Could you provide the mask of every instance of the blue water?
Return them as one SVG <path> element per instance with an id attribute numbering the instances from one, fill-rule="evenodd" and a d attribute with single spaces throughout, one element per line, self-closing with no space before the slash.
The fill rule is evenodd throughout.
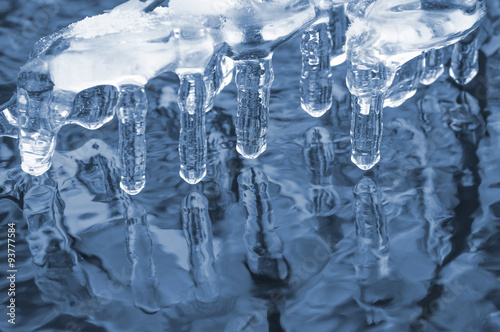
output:
<path id="1" fill-rule="evenodd" d="M 345 84 L 345 64 L 334 69 L 334 107 L 321 118 L 312 118 L 299 108 L 300 38 L 295 38 L 277 50 L 274 60 L 276 78 L 271 93 L 271 115 L 267 151 L 256 160 L 243 160 L 235 151 L 236 88 L 232 83 L 216 98 L 215 107 L 207 116 L 209 163 L 207 176 L 199 185 L 189 186 L 178 175 L 179 113 L 175 98 L 179 80 L 171 73 L 152 80 L 147 87 L 150 108 L 147 119 L 147 187 L 138 195 L 130 198 L 119 189 L 117 120 L 93 132 L 77 126 L 65 126 L 60 132 L 52 169 L 43 177 L 31 177 L 21 171 L 16 140 L 0 137 L 0 297 L 3 307 L 0 322 L 1 331 L 410 331 L 500 331 L 500 85 L 500 55 L 498 39 L 500 10 L 492 8 L 485 26 L 486 45 L 480 55 L 480 74 L 462 91 L 446 74 L 430 87 L 420 87 L 416 95 L 397 109 L 384 109 L 384 134 L 380 164 L 364 173 L 350 162 L 349 118 L 351 100 Z M 11 96 L 18 68 L 25 62 L 32 44 L 40 37 L 80 19 L 109 9 L 122 1 L 0 0 L 0 104 Z M 213 235 L 213 265 L 194 273 L 182 221 L 183 213 L 193 213 L 202 233 L 190 243 L 200 247 L 202 260 L 208 247 L 205 224 L 210 218 Z M 16 223 L 16 327 L 7 322 L 7 223 Z M 207 211 L 181 209 L 185 197 L 194 191 L 208 198 Z M 217 300 L 208 304 L 199 300 L 215 289 L 221 290 Z M 267 244 L 266 259 L 254 259 L 263 244 Z"/>

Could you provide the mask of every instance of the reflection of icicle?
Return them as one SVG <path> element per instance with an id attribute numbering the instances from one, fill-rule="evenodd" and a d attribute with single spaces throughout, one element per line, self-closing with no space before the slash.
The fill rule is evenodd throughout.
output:
<path id="1" fill-rule="evenodd" d="M 351 157 L 352 162 L 357 165 L 360 169 L 365 170 L 371 169 L 380 159 L 380 146 L 382 137 L 383 125 L 382 119 L 383 117 L 383 98 L 381 94 L 370 98 L 359 98 L 353 95 L 352 102 L 351 135 L 352 154 Z"/>
<path id="2" fill-rule="evenodd" d="M 87 272 L 78 261 L 78 253 L 73 250 L 71 239 L 63 222 L 64 204 L 57 189 L 57 183 L 50 179 L 43 180 L 37 178 L 32 182 L 42 182 L 43 184 L 32 186 L 25 195 L 23 213 L 28 226 L 29 233 L 26 238 L 35 264 L 35 283 L 40 290 L 45 301 L 58 305 L 61 314 L 68 314 L 75 317 L 76 321 L 71 321 L 65 326 L 74 326 L 81 320 L 94 320 L 101 326 L 107 326 L 111 329 L 123 331 L 128 329 L 138 331 L 145 326 L 142 320 L 133 319 L 138 311 L 124 304 L 122 297 L 118 300 L 109 297 L 108 289 L 102 289 L 94 290 Z M 109 280 L 112 289 L 121 292 L 119 288 Z M 152 319 L 151 326 L 158 324 Z M 102 295 L 97 294 L 102 291 Z"/>
<path id="3" fill-rule="evenodd" d="M 232 188 L 235 178 L 240 172 L 241 166 L 237 153 L 234 148 L 235 144 L 235 129 L 233 120 L 231 116 L 217 108 L 207 115 L 207 154 L 208 158 L 207 165 L 207 175 L 203 184 L 203 193 L 207 198 L 209 202 L 209 211 L 212 221 L 222 220 L 229 206 L 234 202 L 236 197 L 231 188 Z"/>
<path id="4" fill-rule="evenodd" d="M 238 88 L 238 110 L 236 123 L 237 145 L 237 149 L 240 154 L 246 158 L 254 159 L 264 152 L 267 146 L 266 136 L 268 128 L 269 114 L 269 106 L 270 90 L 274 77 L 272 65 L 272 54 L 267 57 L 260 59 L 236 60 L 236 84 Z"/>
<path id="5" fill-rule="evenodd" d="M 135 306 L 141 309 L 148 313 L 153 313 L 159 311 L 158 298 L 158 279 L 155 264 L 152 256 L 153 252 L 153 245 L 149 230 L 149 225 L 147 219 L 147 214 L 143 207 L 138 203 L 132 202 L 128 207 L 126 213 L 126 239 L 127 251 L 129 259 L 132 263 L 131 287 L 135 298 Z"/>
<path id="6" fill-rule="evenodd" d="M 283 256 L 282 242 L 274 230 L 273 214 L 268 191 L 269 182 L 266 175 L 261 171 L 250 168 L 242 172 L 238 178 L 240 197 L 243 204 L 246 220 L 244 237 L 247 248 L 247 261 L 250 271 L 257 276 L 277 280 L 284 280 L 288 275 L 288 266 Z"/>
<path id="7" fill-rule="evenodd" d="M 216 301 L 220 294 L 218 277 L 214 268 L 214 252 L 212 238 L 212 230 L 211 221 L 208 214 L 208 201 L 204 196 L 196 192 L 188 195 L 183 202 L 182 213 L 184 234 L 189 250 L 190 273 L 195 284 L 195 295 L 197 300 L 204 303 L 211 303 Z"/>
<path id="8" fill-rule="evenodd" d="M 180 176 L 187 182 L 191 184 L 195 184 L 202 180 L 207 171 L 206 167 L 207 161 L 207 146 L 205 122 L 205 107 L 207 95 L 205 82 L 202 74 L 186 74 L 180 75 L 180 86 L 178 96 L 178 102 L 181 113 L 181 125 L 179 143 L 180 165 Z"/>
<path id="9" fill-rule="evenodd" d="M 310 194 L 312 202 L 311 212 L 315 215 L 322 216 L 332 215 L 334 209 L 338 206 L 339 200 L 338 194 L 332 187 L 331 178 L 335 156 L 334 145 L 330 134 L 328 130 L 322 127 L 313 127 L 307 131 L 305 135 L 306 139 L 305 146 L 303 150 L 304 158 L 307 166 L 311 174 L 311 185 Z"/>
<path id="10" fill-rule="evenodd" d="M 439 49 L 432 49 L 425 53 L 424 68 L 424 73 L 421 80 L 422 84 L 426 85 L 430 85 L 434 83 L 444 72 L 444 48 Z"/>
<path id="11" fill-rule="evenodd" d="M 383 212 L 379 189 L 372 179 L 364 176 L 354 188 L 354 210 L 356 225 L 357 248 L 354 257 L 354 263 L 360 291 L 358 302 L 367 311 L 367 323 L 373 324 L 385 319 L 388 314 L 390 307 L 400 309 L 400 305 L 397 303 L 401 285 L 391 268 L 390 264 L 386 218 Z"/>
<path id="12" fill-rule="evenodd" d="M 463 86 L 469 83 L 478 73 L 478 28 L 465 38 L 454 45 L 451 61 L 450 70 L 450 76 L 454 79 L 456 83 Z"/>
<path id="13" fill-rule="evenodd" d="M 85 310 L 81 304 L 88 303 L 92 300 L 93 294 L 89 286 L 88 277 L 78 264 L 75 252 L 71 249 L 67 232 L 63 223 L 64 203 L 61 199 L 57 190 L 55 181 L 46 179 L 43 185 L 35 185 L 25 194 L 23 213 L 28 226 L 29 233 L 27 239 L 35 266 L 35 281 L 46 299 L 59 305 L 73 314 L 80 314 L 80 311 Z"/>
<path id="14" fill-rule="evenodd" d="M 382 208 L 382 204 L 378 187 L 369 177 L 363 177 L 357 184 L 353 190 L 355 199 L 354 206 L 354 211 L 356 222 L 356 229 L 358 248 L 356 255 L 355 262 L 357 273 L 362 279 L 369 278 L 374 270 L 379 277 L 387 276 L 389 272 L 388 259 L 388 243 L 386 219 Z"/>
<path id="15" fill-rule="evenodd" d="M 452 246 L 450 241 L 451 233 L 446 230 L 446 224 L 452 219 L 453 215 L 450 211 L 444 208 L 446 206 L 441 203 L 436 195 L 436 190 L 434 185 L 436 173 L 434 169 L 430 168 L 426 168 L 421 172 L 425 179 L 425 181 L 422 187 L 423 203 L 422 205 L 424 217 L 428 224 L 429 230 L 427 241 L 427 249 L 429 254 L 434 261 L 441 265 L 452 249 Z"/>
<path id="16" fill-rule="evenodd" d="M 303 33 L 301 46 L 302 60 L 302 72 L 300 86 L 301 105 L 303 110 L 315 117 L 320 117 L 332 107 L 332 87 L 333 83 L 330 62 L 330 55 L 332 48 L 332 41 L 326 18 L 317 22 Z"/>
<path id="17" fill-rule="evenodd" d="M 145 133 L 146 127 L 147 99 L 144 87 L 133 85 L 125 85 L 120 87 L 120 99 L 118 111 L 119 125 L 119 148 L 121 159 L 121 169 L 122 175 L 120 184 L 123 190 L 132 195 L 138 194 L 145 187 L 146 151 L 146 138 Z"/>

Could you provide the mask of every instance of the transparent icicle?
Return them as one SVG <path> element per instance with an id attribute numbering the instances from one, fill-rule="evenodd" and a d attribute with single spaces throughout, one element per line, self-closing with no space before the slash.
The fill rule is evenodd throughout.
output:
<path id="1" fill-rule="evenodd" d="M 384 101 L 384 107 L 398 107 L 411 97 L 415 95 L 424 72 L 424 55 L 422 54 L 405 63 L 399 68 L 389 89 Z"/>
<path id="2" fill-rule="evenodd" d="M 424 73 L 420 82 L 425 85 L 430 85 L 434 83 L 444 72 L 444 58 L 445 56 L 443 47 L 440 49 L 432 49 L 425 53 L 424 68 Z"/>
<path id="3" fill-rule="evenodd" d="M 451 60 L 450 71 L 450 75 L 456 83 L 463 86 L 469 83 L 477 74 L 479 69 L 478 64 L 478 28 L 472 32 L 462 40 L 458 42 L 454 45 Z"/>
<path id="4" fill-rule="evenodd" d="M 332 50 L 330 58 L 330 65 L 333 67 L 341 64 L 346 61 L 346 54 L 345 50 L 346 40 L 346 31 L 348 26 L 347 22 L 347 18 L 345 14 L 344 5 L 333 5 L 329 13 L 329 28 L 331 36 L 332 46 Z"/>
<path id="5" fill-rule="evenodd" d="M 15 94 L 9 101 L 4 104 L 0 106 L 0 137 L 5 137 L 18 138 L 19 129 L 18 126 L 18 118 L 13 114 L 17 111 L 16 107 L 17 101 L 17 95 Z"/>
<path id="6" fill-rule="evenodd" d="M 39 176 L 46 172 L 51 166 L 56 143 L 57 131 L 52 128 L 48 116 L 51 91 L 46 91 L 38 93 L 31 93 L 18 86 L 17 99 L 19 134 L 19 146 L 23 171 L 32 175 Z"/>
<path id="7" fill-rule="evenodd" d="M 114 86 L 106 85 L 100 85 L 79 92 L 74 98 L 73 108 L 70 117 L 68 117 L 68 123 L 72 123 L 77 124 L 85 128 L 92 130 L 98 129 L 113 119 L 118 101 L 119 97 L 118 91 Z"/>
<path id="8" fill-rule="evenodd" d="M 208 212 L 208 201 L 201 193 L 193 192 L 186 197 L 183 202 L 182 213 L 184 235 L 188 246 L 189 253 L 190 273 L 195 285 L 195 296 L 197 300 L 203 303 L 213 303 L 220 297 L 220 287 L 218 277 L 214 267 L 214 253 L 212 235 L 212 227 L 210 218 Z"/>
<path id="9" fill-rule="evenodd" d="M 243 157 L 251 159 L 256 158 L 265 151 L 267 146 L 266 137 L 268 128 L 269 114 L 269 106 L 270 90 L 274 77 L 272 65 L 272 54 L 267 57 L 260 59 L 236 60 L 236 83 L 238 90 L 238 107 L 236 124 L 237 142 L 237 150 Z"/>
<path id="10" fill-rule="evenodd" d="M 353 190 L 354 196 L 354 211 L 356 223 L 356 234 L 358 246 L 355 256 L 354 261 L 357 274 L 360 279 L 365 280 L 375 277 L 375 279 L 389 274 L 389 265 L 388 244 L 387 225 L 385 216 L 382 207 L 379 189 L 372 179 L 364 176 L 356 185 Z"/>
<path id="11" fill-rule="evenodd" d="M 303 33 L 301 45 L 302 61 L 302 71 L 300 83 L 301 108 L 315 118 L 323 115 L 331 108 L 333 95 L 332 94 L 333 83 L 332 74 L 330 63 L 330 54 L 332 50 L 332 41 L 328 24 L 327 18 L 321 20 L 309 28 Z"/>
<path id="12" fill-rule="evenodd" d="M 281 240 L 275 232 L 274 228 L 273 213 L 268 190 L 269 183 L 266 175 L 261 171 L 250 168 L 242 172 L 238 178 L 240 198 L 244 209 L 246 220 L 244 237 L 247 249 L 247 263 L 250 270 L 253 274 L 259 277 L 275 280 L 284 280 L 288 275 L 288 265 L 283 255 L 283 248 Z"/>
<path id="13" fill-rule="evenodd" d="M 190 184 L 195 184 L 202 180 L 205 176 L 207 171 L 207 144 L 205 122 L 205 111 L 207 95 L 206 86 L 203 75 L 199 74 L 185 74 L 179 75 L 180 79 L 180 86 L 178 94 L 178 102 L 180 110 L 181 127 L 179 141 L 180 171 L 180 175 L 184 180 Z"/>
<path id="14" fill-rule="evenodd" d="M 231 83 L 233 77 L 234 67 L 234 61 L 230 58 L 224 55 L 221 51 L 214 53 L 205 71 L 205 79 L 207 92 L 207 96 L 205 106 L 208 113 L 213 107 L 214 100 L 217 94 L 219 94 L 225 87 Z"/>
<path id="15" fill-rule="evenodd" d="M 380 159 L 380 146 L 382 137 L 383 125 L 383 94 L 378 94 L 375 96 L 363 98 L 352 96 L 351 140 L 352 150 L 351 159 L 353 163 L 363 170 L 370 170 Z"/>
<path id="16" fill-rule="evenodd" d="M 122 189 L 131 195 L 137 194 L 145 187 L 146 151 L 146 138 L 145 134 L 146 126 L 146 115 L 148 106 L 147 99 L 144 87 L 136 85 L 124 85 L 120 87 L 120 97 L 117 114 L 119 121 L 119 149 L 121 165 L 121 180 L 120 185 Z"/>
<path id="17" fill-rule="evenodd" d="M 153 258 L 153 244 L 150 233 L 146 210 L 138 203 L 133 202 L 127 207 L 125 224 L 126 228 L 126 240 L 127 254 L 129 259 L 132 263 L 131 288 L 135 298 L 135 306 L 148 313 L 154 313 L 159 311 L 158 296 L 158 278 L 155 265 Z"/>

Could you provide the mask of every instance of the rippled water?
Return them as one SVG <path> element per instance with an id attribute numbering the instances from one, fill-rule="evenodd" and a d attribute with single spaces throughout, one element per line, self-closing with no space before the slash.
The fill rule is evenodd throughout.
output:
<path id="1" fill-rule="evenodd" d="M 177 77 L 166 74 L 148 83 L 149 110 L 147 133 L 148 152 L 147 185 L 141 194 L 130 198 L 119 189 L 116 120 L 96 131 L 89 131 L 73 125 L 62 128 L 53 167 L 47 175 L 37 178 L 22 173 L 15 140 L 0 138 L 0 165 L 1 275 L 6 272 L 7 223 L 16 222 L 17 235 L 16 328 L 9 326 L 5 313 L 0 321 L 0 330 L 41 331 L 500 331 L 500 154 L 500 54 L 498 8 L 492 7 L 485 31 L 498 32 L 482 49 L 479 75 L 463 92 L 445 75 L 431 87 L 421 87 L 415 96 L 397 109 L 385 108 L 381 163 L 365 174 L 351 163 L 349 134 L 350 98 L 345 85 L 345 65 L 335 69 L 335 108 L 317 120 L 300 109 L 299 87 L 300 69 L 299 39 L 295 38 L 275 53 L 275 80 L 271 97 L 271 118 L 267 151 L 256 160 L 242 160 L 235 151 L 236 87 L 230 84 L 216 100 L 216 106 L 207 119 L 210 163 L 207 178 L 196 186 L 187 185 L 178 175 L 178 150 L 179 116 L 176 103 Z M 2 102 L 10 97 L 18 68 L 25 61 L 34 40 L 73 21 L 111 8 L 121 1 L 0 1 L 0 78 Z M 194 213 L 195 221 L 208 219 L 202 208 L 180 209 L 186 196 L 196 191 L 208 198 L 208 215 L 212 223 L 215 274 L 210 274 L 210 266 L 198 274 L 190 268 L 189 252 L 182 226 L 182 213 Z M 209 238 L 203 228 L 191 244 L 204 249 Z M 254 260 L 262 242 L 269 244 L 267 261 Z M 201 301 L 214 289 L 220 289 L 220 297 L 210 305 Z M 0 299 L 6 304 L 8 283 L 2 276 Z"/>

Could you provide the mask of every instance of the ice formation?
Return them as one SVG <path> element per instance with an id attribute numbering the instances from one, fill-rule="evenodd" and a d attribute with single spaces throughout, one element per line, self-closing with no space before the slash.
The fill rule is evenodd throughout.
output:
<path id="1" fill-rule="evenodd" d="M 312 116 L 321 116 L 332 107 L 332 69 L 348 58 L 347 84 L 352 96 L 352 119 L 351 126 L 352 160 L 362 170 L 371 169 L 379 160 L 382 135 L 382 110 L 384 106 L 394 107 L 401 104 L 415 93 L 419 83 L 430 84 L 444 72 L 444 47 L 454 44 L 451 60 L 450 75 L 459 85 L 467 84 L 477 74 L 477 27 L 485 13 L 485 0 L 456 1 L 452 0 L 286 0 L 235 0 L 217 1 L 191 0 L 151 1 L 131 0 L 106 13 L 87 18 L 41 40 L 34 46 L 29 60 L 21 69 L 18 76 L 17 98 L 1 107 L 0 128 L 2 135 L 18 137 L 23 171 L 39 176 L 50 168 L 59 129 L 66 124 L 74 123 L 89 129 L 96 129 L 108 122 L 116 115 L 119 121 L 119 147 L 121 158 L 121 188 L 130 194 L 137 194 L 144 188 L 146 179 L 146 114 L 148 107 L 144 86 L 152 78 L 166 71 L 174 71 L 180 78 L 178 97 L 181 125 L 179 141 L 180 175 L 187 183 L 194 184 L 202 180 L 207 171 L 207 145 L 205 113 L 211 110 L 215 96 L 231 81 L 235 68 L 235 81 L 238 90 L 236 119 L 237 151 L 246 158 L 256 158 L 266 150 L 270 89 L 274 78 L 272 60 L 274 49 L 298 32 L 303 32 L 301 47 L 302 71 L 300 86 L 301 107 Z M 350 23 L 347 33 L 347 16 Z"/>
<path id="2" fill-rule="evenodd" d="M 388 106 L 397 106 L 413 95 L 424 71 L 422 67 L 423 54 L 458 42 L 464 46 L 455 46 L 451 67 L 454 74 L 465 78 L 455 79 L 460 83 L 465 84 L 475 75 L 472 63 L 477 50 L 476 45 L 473 41 L 475 31 L 486 11 L 484 0 L 472 0 L 463 2 L 448 0 L 427 0 L 421 1 L 405 0 L 387 1 L 362 0 L 350 2 L 347 6 L 347 13 L 351 23 L 347 35 L 347 53 L 348 61 L 347 84 L 352 96 L 352 119 L 351 126 L 352 160 L 358 167 L 364 170 L 372 168 L 380 159 L 380 145 L 382 133 L 382 110 L 388 98 Z M 406 92 L 400 90 L 402 84 L 405 88 Z M 439 68 L 433 78 L 440 73 Z"/>

